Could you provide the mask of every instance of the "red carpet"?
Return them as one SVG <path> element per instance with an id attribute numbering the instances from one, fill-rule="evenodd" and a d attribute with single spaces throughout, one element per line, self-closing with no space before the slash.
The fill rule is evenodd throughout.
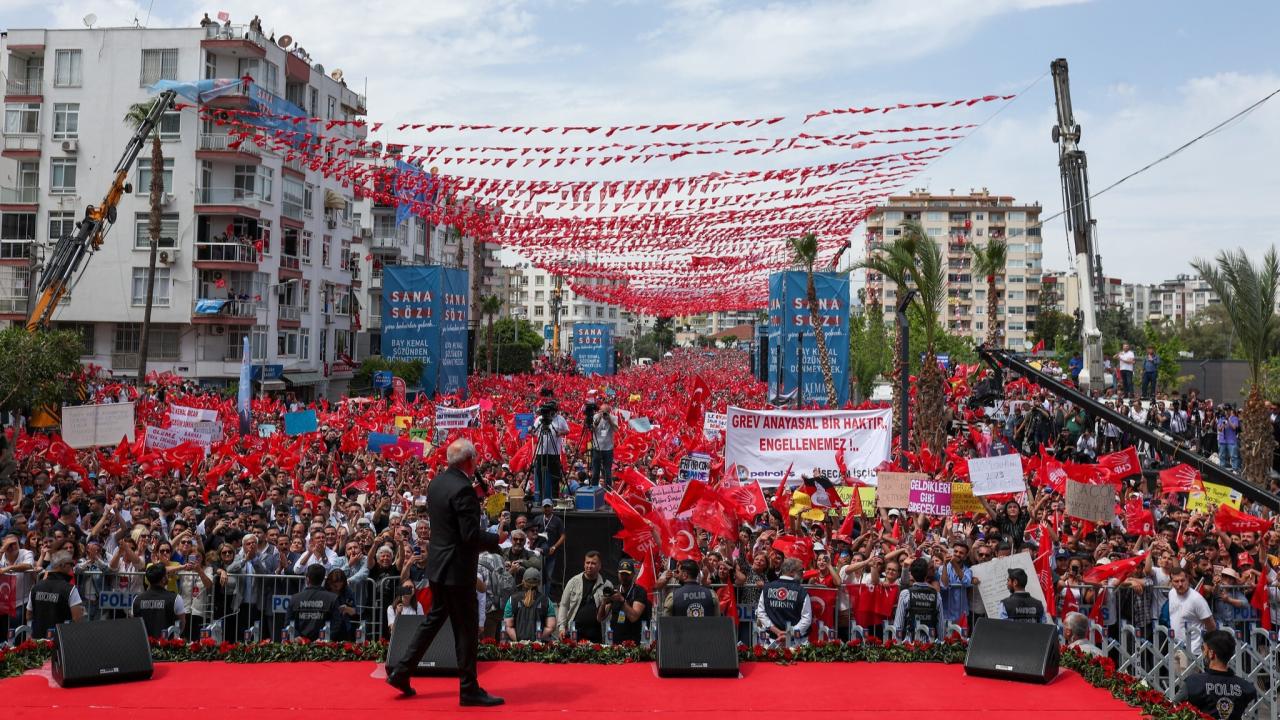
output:
<path id="1" fill-rule="evenodd" d="M 67 717 L 139 720 L 182 718 L 315 718 L 349 717 L 408 718 L 519 713 L 527 717 L 596 717 L 604 713 L 627 717 L 664 713 L 701 720 L 727 720 L 758 713 L 770 720 L 830 713 L 871 713 L 888 718 L 1037 718 L 1137 719 L 1140 714 L 1067 670 L 1048 687 L 966 677 L 960 665 L 875 663 L 774 665 L 762 663 L 745 664 L 740 679 L 660 679 L 650 664 L 613 666 L 481 663 L 480 680 L 486 689 L 507 699 L 508 705 L 494 709 L 459 708 L 456 678 L 415 678 L 418 697 L 400 701 L 382 679 L 381 669 L 369 663 L 308 663 L 284 664 L 160 663 L 151 681 L 67 690 L 51 686 L 47 667 L 0 683 L 6 718 Z"/>

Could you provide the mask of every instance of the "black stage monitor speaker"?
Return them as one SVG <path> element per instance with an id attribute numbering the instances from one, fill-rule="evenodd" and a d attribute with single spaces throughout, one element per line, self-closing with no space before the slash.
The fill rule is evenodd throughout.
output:
<path id="1" fill-rule="evenodd" d="M 659 677 L 737 677 L 739 672 L 736 632 L 732 618 L 721 616 L 711 617 L 660 617 L 658 623 L 657 667 Z"/>
<path id="2" fill-rule="evenodd" d="M 565 511 L 562 515 L 565 531 L 565 544 L 561 552 L 557 553 L 560 559 L 549 582 L 556 586 L 555 599 L 559 599 L 561 590 L 568 579 L 582 572 L 586 553 L 593 550 L 601 553 L 603 573 L 613 585 L 617 583 L 616 572 L 618 563 L 624 555 L 621 541 L 614 536 L 623 529 L 618 517 L 606 504 L 604 511 Z"/>
<path id="3" fill-rule="evenodd" d="M 1045 684 L 1057 677 L 1059 667 L 1059 639 L 1056 628 L 1053 624 L 1020 622 L 987 618 L 982 618 L 977 621 L 970 641 L 965 661 L 965 672 L 969 675 L 1024 681 Z"/>
<path id="4" fill-rule="evenodd" d="M 453 630 L 450 622 L 446 622 L 433 641 L 413 672 L 414 675 L 434 675 L 457 676 L 458 668 Z M 388 660 L 404 657 L 407 653 L 410 638 L 425 621 L 427 616 L 419 615 L 401 615 L 396 620 L 388 648 L 387 655 Z"/>
<path id="5" fill-rule="evenodd" d="M 51 660 L 53 679 L 63 688 L 151 679 L 153 672 L 153 664 L 145 626 L 141 618 L 120 619 L 59 624 L 55 626 L 55 649 Z"/>

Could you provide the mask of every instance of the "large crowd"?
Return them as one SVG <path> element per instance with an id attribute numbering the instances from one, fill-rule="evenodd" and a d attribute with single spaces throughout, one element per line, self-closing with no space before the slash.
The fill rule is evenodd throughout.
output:
<path id="1" fill-rule="evenodd" d="M 428 607 L 426 486 L 444 463 L 447 443 L 466 436 L 478 447 L 485 523 L 501 536 L 503 551 L 482 555 L 476 593 L 486 636 L 516 641 L 567 637 L 646 642 L 659 612 L 736 615 L 743 643 L 795 642 L 864 634 L 964 634 L 986 613 L 975 565 L 1028 551 L 1040 574 L 1008 580 L 1015 594 L 1039 583 L 1048 620 L 1062 622 L 1066 638 L 1091 649 L 1126 626 L 1146 635 L 1165 625 L 1194 659 L 1207 632 L 1222 627 L 1244 641 L 1256 629 L 1269 633 L 1280 611 L 1280 539 L 1273 510 L 1248 500 L 1162 484 L 1154 473 L 1171 460 L 1118 428 L 1020 378 L 1007 382 L 1004 398 L 971 408 L 976 376 L 953 378 L 948 395 L 948 446 L 894 457 L 884 469 L 921 470 L 941 479 L 964 480 L 967 459 L 1021 452 L 1028 482 L 1025 494 L 980 498 L 982 508 L 938 518 L 895 508 L 861 509 L 799 470 L 784 492 L 767 491 L 766 510 L 734 519 L 730 527 L 694 523 L 691 546 L 602 566 L 602 555 L 589 552 L 581 568 L 563 566 L 567 533 L 560 510 L 579 487 L 603 485 L 642 506 L 645 488 L 677 482 L 681 457 L 699 450 L 712 456 L 711 483 L 724 481 L 723 434 L 703 432 L 702 414 L 734 406 L 766 408 L 766 386 L 750 376 L 744 354 L 679 352 L 662 362 L 607 377 L 581 377 L 547 365 L 535 374 L 473 376 L 468 395 L 410 401 L 385 396 L 302 403 L 288 395 L 252 401 L 252 431 L 241 436 L 233 400 L 165 375 L 143 388 L 98 378 L 90 402 L 134 401 L 139 430 L 135 442 L 75 451 L 54 437 L 9 426 L 0 458 L 0 591 L 0 628 L 47 634 L 27 608 L 34 584 L 59 572 L 74 589 L 80 612 L 98 618 L 129 614 L 118 598 L 153 588 L 176 593 L 184 613 L 148 624 L 192 639 L 208 633 L 276 639 L 300 634 L 352 640 L 387 635 L 398 617 Z M 1123 387 L 1102 399 L 1197 450 L 1232 464 L 1238 420 L 1234 410 L 1197 396 L 1124 397 Z M 1131 451 L 1148 471 L 1107 477 L 1118 488 L 1115 518 L 1097 524 L 1068 516 L 1060 474 L 1089 473 L 1101 456 Z M 172 406 L 217 410 L 225 434 L 206 449 L 185 444 L 161 450 L 147 446 L 140 428 L 166 425 Z M 458 408 L 478 403 L 479 415 L 469 428 L 427 433 L 423 452 L 405 452 L 402 444 L 370 450 L 369 434 L 431 429 L 437 403 Z M 280 599 L 320 586 L 338 596 L 337 610 L 321 624 L 301 622 Z M 784 624 L 760 602 L 764 586 L 781 582 L 803 587 L 809 600 Z M 257 431 L 284 427 L 284 413 L 316 410 L 318 430 L 294 437 Z M 911 604 L 913 588 L 928 586 L 938 596 L 937 617 Z M 516 416 L 533 415 L 532 428 Z"/>

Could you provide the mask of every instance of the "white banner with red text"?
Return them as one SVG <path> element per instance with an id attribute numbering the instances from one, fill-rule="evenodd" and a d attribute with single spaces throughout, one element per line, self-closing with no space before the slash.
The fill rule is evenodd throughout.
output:
<path id="1" fill-rule="evenodd" d="M 801 474 L 809 475 L 816 471 L 840 484 L 839 454 L 852 479 L 864 485 L 876 485 L 875 469 L 889 459 L 892 439 L 892 410 L 888 408 L 865 410 L 752 410 L 728 407 L 724 465 L 747 469 L 744 482 L 759 481 L 762 486 L 777 487 L 791 469 L 787 484 L 798 484 Z"/>

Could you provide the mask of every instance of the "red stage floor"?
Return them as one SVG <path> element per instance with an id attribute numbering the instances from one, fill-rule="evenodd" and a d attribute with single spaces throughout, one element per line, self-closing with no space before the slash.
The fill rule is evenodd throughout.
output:
<path id="1" fill-rule="evenodd" d="M 482 663 L 479 680 L 486 689 L 507 699 L 508 705 L 493 709 L 459 708 L 456 678 L 414 678 L 417 697 L 400 701 L 382 679 L 382 671 L 369 663 L 310 663 L 280 664 L 160 663 L 151 681 L 66 690 L 51 685 L 47 667 L 0 683 L 0 700 L 7 718 L 39 717 L 120 718 L 130 720 L 185 718 L 320 718 L 341 717 L 414 718 L 485 714 L 536 713 L 535 717 L 596 717 L 604 713 L 626 717 L 667 713 L 702 720 L 725 720 L 755 715 L 773 720 L 789 717 L 862 713 L 891 718 L 1029 718 L 1138 719 L 1140 714 L 1067 670 L 1048 687 L 967 677 L 960 665 L 876 663 L 778 665 L 746 663 L 740 679 L 660 679 L 650 664 L 610 666 Z"/>

